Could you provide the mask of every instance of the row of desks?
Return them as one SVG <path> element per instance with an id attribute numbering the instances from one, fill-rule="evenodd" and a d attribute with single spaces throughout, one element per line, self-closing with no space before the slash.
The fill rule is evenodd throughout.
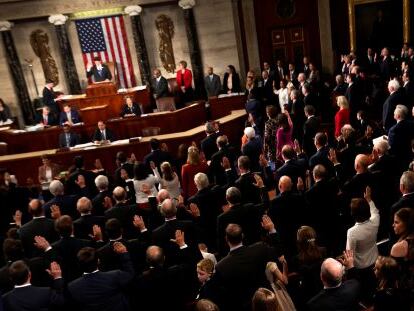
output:
<path id="1" fill-rule="evenodd" d="M 138 141 L 134 142 L 124 141 L 119 141 L 110 145 L 101 146 L 86 150 L 78 150 L 74 149 L 67 152 L 57 152 L 58 150 L 54 149 L 32 152 L 22 154 L 8 155 L 0 157 L 0 167 L 7 168 L 11 173 L 16 175 L 22 185 L 28 177 L 37 180 L 38 172 L 38 168 L 41 164 L 40 156 L 45 154 L 49 156 L 51 160 L 65 168 L 70 166 L 74 157 L 81 154 L 85 160 L 86 168 L 91 170 L 95 159 L 100 159 L 105 169 L 112 173 L 116 169 L 115 164 L 115 159 L 117 151 L 123 151 L 129 154 L 134 153 L 137 159 L 142 159 L 150 150 L 149 142 L 152 137 L 145 137 Z M 167 144 L 170 152 L 175 156 L 178 146 L 183 143 L 190 145 L 193 141 L 198 142 L 205 138 L 204 126 L 200 125 L 188 130 L 175 133 L 153 136 L 158 139 Z M 240 136 L 243 130 L 246 116 L 245 110 L 237 110 L 226 116 L 218 119 L 220 123 L 220 130 L 229 137 L 230 142 L 237 144 L 240 140 Z M 178 122 L 173 122 L 177 125 Z"/>
<path id="2" fill-rule="evenodd" d="M 122 139 L 141 136 L 145 136 L 142 130 L 149 127 L 160 127 L 160 134 L 166 134 L 185 131 L 196 127 L 203 124 L 207 119 L 215 120 L 228 115 L 231 111 L 244 108 L 244 96 L 232 96 L 234 97 L 212 98 L 209 99 L 209 109 L 206 111 L 204 102 L 200 102 L 176 111 L 152 113 L 138 117 L 118 118 L 107 121 L 107 127 L 113 131 L 118 139 Z M 31 132 L 17 132 L 13 129 L 0 131 L 0 141 L 8 143 L 8 154 L 13 154 L 44 150 L 57 148 L 59 135 L 62 131 L 60 125 Z M 73 131 L 81 136 L 81 143 L 89 142 L 96 128 L 96 123 L 73 126 Z"/>

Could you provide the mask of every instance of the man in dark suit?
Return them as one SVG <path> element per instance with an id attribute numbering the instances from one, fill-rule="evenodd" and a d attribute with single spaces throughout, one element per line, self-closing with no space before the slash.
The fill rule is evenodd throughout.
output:
<path id="1" fill-rule="evenodd" d="M 29 268 L 24 261 L 19 260 L 10 265 L 9 271 L 10 276 L 15 285 L 15 289 L 2 296 L 5 310 L 17 311 L 24 310 L 48 310 L 51 308 L 63 307 L 65 303 L 65 299 L 63 294 L 64 282 L 59 265 L 55 262 L 51 262 L 49 273 L 53 279 L 52 288 L 40 287 L 32 286 L 30 282 L 31 280 L 31 273 Z"/>
<path id="2" fill-rule="evenodd" d="M 167 152 L 160 149 L 160 142 L 157 138 L 153 138 L 150 140 L 151 152 L 144 157 L 143 162 L 148 166 L 146 167 L 150 168 L 150 162 L 154 162 L 158 169 L 159 171 L 161 163 L 166 161 L 173 165 L 173 159 L 171 155 Z"/>
<path id="3" fill-rule="evenodd" d="M 165 78 L 161 75 L 161 71 L 158 69 L 154 69 L 153 72 L 153 78 L 151 81 L 151 86 L 153 93 L 154 98 L 156 99 L 164 97 L 167 97 L 169 94 L 168 82 L 166 78 Z"/>
<path id="4" fill-rule="evenodd" d="M 381 56 L 378 61 L 379 65 L 380 74 L 383 81 L 389 81 L 391 77 L 392 78 L 394 77 L 395 73 L 394 63 L 390 55 L 389 56 L 389 52 L 388 48 L 383 48 L 381 52 Z"/>
<path id="5" fill-rule="evenodd" d="M 48 106 L 44 106 L 42 109 L 42 113 L 39 115 L 38 113 L 36 116 L 36 123 L 46 126 L 52 126 L 57 125 L 57 121 L 54 114 L 52 113 L 50 108 Z"/>
<path id="6" fill-rule="evenodd" d="M 292 82 L 295 87 L 297 87 L 298 83 L 298 79 L 297 81 L 298 76 L 298 72 L 295 68 L 295 64 L 290 62 L 288 65 L 288 69 L 287 76 L 289 81 Z"/>
<path id="7" fill-rule="evenodd" d="M 90 239 L 93 232 L 93 227 L 96 225 L 100 227 L 103 232 L 105 218 L 102 216 L 98 216 L 92 215 L 92 201 L 85 197 L 81 197 L 77 202 L 77 210 L 81 216 L 73 222 L 74 230 L 74 236 L 80 239 Z"/>
<path id="8" fill-rule="evenodd" d="M 84 164 L 84 159 L 82 155 L 79 155 L 74 157 L 73 163 L 74 169 L 67 179 L 65 186 L 66 193 L 68 194 L 80 196 L 85 196 L 89 198 L 93 198 L 96 193 L 96 189 L 94 181 L 96 175 L 92 172 L 85 169 Z"/>
<path id="9" fill-rule="evenodd" d="M 264 209 L 262 205 L 254 205 L 250 203 L 243 204 L 240 190 L 235 187 L 229 187 L 226 192 L 226 198 L 228 205 L 228 209 L 217 217 L 217 235 L 216 233 L 218 250 L 221 256 L 224 256 L 228 251 L 225 239 L 225 230 L 227 226 L 232 223 L 238 224 L 243 228 L 244 236 L 244 242 L 247 246 L 260 240 L 261 226 L 261 218 L 264 213 Z"/>
<path id="10" fill-rule="evenodd" d="M 305 175 L 307 166 L 306 159 L 302 158 L 297 160 L 294 148 L 288 145 L 283 146 L 281 154 L 284 164 L 276 170 L 276 184 L 278 184 L 279 180 L 282 176 L 288 176 L 291 180 L 292 185 L 293 183 L 293 189 L 296 189 L 296 185 L 299 177 L 305 180 Z"/>
<path id="11" fill-rule="evenodd" d="M 397 202 L 392 205 L 391 210 L 391 215 L 392 217 L 391 222 L 393 221 L 394 215 L 396 212 L 402 208 L 409 207 L 414 209 L 414 172 L 409 171 L 405 171 L 402 175 L 400 179 L 400 191 L 402 195 L 402 196 Z"/>
<path id="12" fill-rule="evenodd" d="M 227 181 L 226 173 L 222 165 L 222 161 L 225 156 L 229 161 L 231 171 L 235 174 L 235 168 L 234 164 L 237 158 L 237 153 L 235 149 L 230 145 L 228 141 L 227 136 L 223 135 L 217 138 L 216 142 L 219 150 L 211 156 L 211 160 L 209 174 L 209 179 L 217 185 L 225 185 Z"/>
<path id="13" fill-rule="evenodd" d="M 288 104 L 287 110 L 291 114 L 293 125 L 293 129 L 292 136 L 298 140 L 301 146 L 303 141 L 303 130 L 306 119 L 304 109 L 305 105 L 298 90 L 292 90 Z"/>
<path id="14" fill-rule="evenodd" d="M 389 129 L 388 136 L 388 141 L 390 148 L 390 153 L 396 157 L 399 161 L 399 165 L 400 171 L 404 171 L 413 158 L 412 146 L 412 142 L 414 138 L 414 124 L 411 120 L 407 120 L 408 114 L 408 110 L 406 106 L 402 105 L 397 105 L 394 111 L 394 118 L 397 123 Z"/>
<path id="15" fill-rule="evenodd" d="M 99 271 L 98 266 L 98 258 L 95 249 L 87 247 L 80 250 L 78 254 L 78 259 L 80 268 L 84 275 L 68 284 L 68 290 L 73 301 L 79 310 L 90 310 L 92 309 L 106 311 L 112 310 L 125 311 L 129 310 L 129 304 L 126 297 L 123 292 L 126 285 L 133 279 L 134 271 L 130 256 L 126 247 L 120 242 L 113 243 L 114 252 L 119 255 L 121 262 L 121 269 L 104 272 Z"/>
<path id="16" fill-rule="evenodd" d="M 401 91 L 399 82 L 395 80 L 388 81 L 388 90 L 390 94 L 386 100 L 383 105 L 382 117 L 382 121 L 383 127 L 387 134 L 389 130 L 396 122 L 394 118 L 394 110 L 398 104 L 403 104 L 404 100 Z"/>
<path id="17" fill-rule="evenodd" d="M 33 219 L 21 227 L 18 232 L 21 240 L 23 244 L 26 255 L 30 258 L 42 254 L 34 245 L 35 241 L 35 236 L 40 236 L 44 237 L 49 241 L 53 242 L 58 239 L 58 235 L 54 227 L 54 221 L 45 217 L 44 210 L 41 203 L 38 199 L 32 199 L 29 204 L 29 212 Z"/>
<path id="18" fill-rule="evenodd" d="M 402 77 L 403 81 L 403 86 L 405 93 L 405 104 L 410 112 L 414 104 L 414 83 L 411 81 L 410 74 L 409 72 L 404 72 Z"/>
<path id="19" fill-rule="evenodd" d="M 63 111 L 60 113 L 59 124 L 62 125 L 67 124 L 72 125 L 80 122 L 81 121 L 80 118 L 78 111 L 70 106 L 69 104 L 65 104 L 63 107 Z"/>
<path id="20" fill-rule="evenodd" d="M 95 131 L 93 135 L 92 140 L 94 143 L 107 142 L 111 142 L 115 140 L 115 136 L 113 132 L 110 129 L 106 128 L 106 125 L 104 121 L 99 121 L 98 123 L 98 127 Z"/>
<path id="21" fill-rule="evenodd" d="M 309 159 L 309 167 L 312 171 L 316 165 L 321 164 L 324 166 L 327 172 L 327 175 L 329 178 L 334 176 L 335 171 L 332 163 L 329 158 L 329 148 L 327 144 L 328 143 L 328 139 L 326 134 L 320 132 L 315 135 L 314 143 L 317 151 Z"/>
<path id="22" fill-rule="evenodd" d="M 296 240 L 297 242 L 297 231 L 307 217 L 307 212 L 305 208 L 305 202 L 303 196 L 294 192 L 291 178 L 287 176 L 282 176 L 279 180 L 278 186 L 279 192 L 275 199 L 272 200 L 269 210 L 267 214 L 272 220 L 276 226 L 285 250 L 285 255 L 295 256 L 297 249 Z"/>
<path id="23" fill-rule="evenodd" d="M 62 148 L 67 148 L 75 146 L 79 144 L 80 144 L 80 139 L 79 135 L 73 132 L 71 132 L 71 126 L 68 124 L 64 124 L 63 127 L 63 132 L 59 134 L 59 147 Z"/>
<path id="24" fill-rule="evenodd" d="M 213 122 L 207 122 L 205 125 L 205 130 L 207 137 L 202 140 L 201 143 L 201 149 L 204 154 L 205 158 L 207 161 L 211 160 L 211 156 L 216 152 L 218 151 L 216 143 L 216 139 L 221 134 L 218 132 L 216 132 L 216 128 L 214 126 Z"/>
<path id="25" fill-rule="evenodd" d="M 240 225 L 236 224 L 229 224 L 225 229 L 225 238 L 230 250 L 227 256 L 222 259 L 215 267 L 216 271 L 213 278 L 218 287 L 219 295 L 218 293 L 220 310 L 251 310 L 251 298 L 256 290 L 260 287 L 265 287 L 267 283 L 264 271 L 268 262 L 276 260 L 281 254 L 277 233 L 272 222 L 268 216 L 263 216 L 263 227 L 268 233 L 271 246 L 263 242 L 258 242 L 246 247 L 242 241 L 244 231 Z"/>
<path id="26" fill-rule="evenodd" d="M 363 95 L 362 91 L 358 82 L 357 76 L 353 73 L 352 73 L 347 76 L 347 81 L 348 87 L 345 93 L 345 96 L 348 101 L 349 105 L 350 113 L 350 120 L 351 124 L 355 124 L 356 122 L 356 115 L 359 110 L 361 110 L 363 102 Z"/>
<path id="27" fill-rule="evenodd" d="M 87 66 L 87 76 L 88 78 L 93 77 L 95 83 L 96 82 L 108 82 L 112 79 L 112 75 L 107 65 L 103 64 L 102 63 L 100 57 L 96 56 L 98 57 L 94 57 L 94 63 L 93 67 L 92 64 L 88 63 Z"/>
<path id="28" fill-rule="evenodd" d="M 320 276 L 324 287 L 318 294 L 308 301 L 307 306 L 309 310 L 314 311 L 343 310 L 359 310 L 360 306 L 358 305 L 361 288 L 360 283 L 352 277 L 355 273 L 355 269 L 353 267 L 352 251 L 347 251 L 344 262 L 345 267 L 347 270 L 348 280 L 343 281 L 344 269 L 343 264 L 332 258 L 328 258 L 322 263 Z"/>
<path id="29" fill-rule="evenodd" d="M 208 67 L 207 71 L 207 75 L 204 79 L 204 83 L 207 94 L 208 97 L 212 97 L 217 96 L 220 94 L 221 90 L 221 84 L 220 77 L 217 75 L 213 73 L 213 69 L 212 67 Z"/>
<path id="30" fill-rule="evenodd" d="M 46 106 L 50 109 L 51 113 L 57 116 L 57 115 L 59 111 L 59 106 L 55 103 L 56 96 L 53 89 L 54 83 L 51 81 L 47 81 L 45 87 L 43 88 L 42 95 L 43 105 Z"/>
<path id="31" fill-rule="evenodd" d="M 54 197 L 43 205 L 43 209 L 46 216 L 50 218 L 52 213 L 53 206 L 58 206 L 62 215 L 69 215 L 74 219 L 78 216 L 76 209 L 77 195 L 65 195 L 64 191 L 64 187 L 62 183 L 57 180 L 53 180 L 49 186 L 49 190 Z"/>
<path id="32" fill-rule="evenodd" d="M 309 77 L 310 73 L 310 61 L 308 57 L 304 55 L 302 65 L 300 72 L 304 73 L 306 77 L 306 79 Z"/>
<path id="33" fill-rule="evenodd" d="M 109 188 L 109 181 L 107 177 L 103 175 L 100 175 L 95 178 L 95 185 L 98 191 L 99 191 L 97 195 L 92 199 L 92 207 L 93 205 L 92 212 L 93 214 L 99 216 L 103 216 L 106 209 L 106 204 L 108 204 L 107 200 L 111 201 L 112 199 L 112 194 Z M 111 202 L 110 205 L 112 205 Z"/>
<path id="34" fill-rule="evenodd" d="M 259 159 L 260 155 L 262 152 L 262 144 L 260 140 L 256 135 L 255 131 L 252 127 L 248 127 L 244 129 L 244 133 L 247 137 L 248 141 L 247 142 L 242 148 L 242 155 L 246 156 L 250 159 L 251 169 L 255 172 L 260 171 Z"/>
<path id="35" fill-rule="evenodd" d="M 126 102 L 125 103 L 122 107 L 121 114 L 120 112 L 121 117 L 123 117 L 140 116 L 141 114 L 141 110 L 138 104 L 137 104 L 133 102 L 131 97 L 130 96 L 126 96 L 125 99 Z"/>
<path id="36" fill-rule="evenodd" d="M 259 80 L 259 84 L 260 98 L 264 106 L 265 105 L 274 104 L 274 98 L 275 96 L 273 90 L 273 84 L 274 80 L 269 75 L 268 71 L 264 70 L 263 69 L 261 79 Z"/>
<path id="37" fill-rule="evenodd" d="M 315 136 L 319 129 L 320 123 L 319 119 L 315 115 L 315 108 L 309 105 L 304 107 L 304 112 L 307 119 L 306 120 L 303 126 L 303 140 L 302 147 L 303 151 L 309 159 L 316 151 L 316 149 L 314 144 L 314 140 Z"/>

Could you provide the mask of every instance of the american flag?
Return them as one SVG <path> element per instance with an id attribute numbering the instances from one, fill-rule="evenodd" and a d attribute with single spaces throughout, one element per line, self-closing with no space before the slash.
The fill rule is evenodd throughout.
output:
<path id="1" fill-rule="evenodd" d="M 80 20 L 76 20 L 76 26 L 83 56 L 84 65 L 86 69 L 88 63 L 93 64 L 93 58 L 99 55 L 103 63 L 108 62 L 115 62 L 117 71 L 119 83 L 122 88 L 135 86 L 135 78 L 132 65 L 131 56 L 129 51 L 123 16 L 114 16 Z"/>

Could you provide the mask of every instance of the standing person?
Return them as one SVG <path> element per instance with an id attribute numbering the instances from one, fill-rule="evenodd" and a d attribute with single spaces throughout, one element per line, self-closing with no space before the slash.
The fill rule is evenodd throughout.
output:
<path id="1" fill-rule="evenodd" d="M 54 85 L 55 84 L 51 81 L 46 81 L 46 84 L 42 91 L 43 101 L 44 106 L 48 107 L 52 113 L 56 118 L 59 111 L 59 106 L 55 103 L 58 98 L 55 94 L 53 89 Z"/>
<path id="2" fill-rule="evenodd" d="M 161 97 L 166 97 L 169 95 L 168 82 L 166 78 L 161 75 L 161 71 L 158 69 L 154 69 L 153 72 L 153 78 L 151 81 L 151 86 L 153 94 L 154 99 L 163 98 Z"/>
<path id="3" fill-rule="evenodd" d="M 94 56 L 94 65 L 93 65 L 89 63 L 87 65 L 87 74 L 86 74 L 88 78 L 93 77 L 94 82 L 108 82 L 112 79 L 112 75 L 107 65 L 103 64 L 100 57 L 96 56 L 95 58 Z"/>
<path id="4" fill-rule="evenodd" d="M 270 105 L 266 107 L 266 112 L 268 119 L 265 123 L 264 136 L 264 153 L 273 170 L 275 168 L 276 158 L 276 133 L 278 128 L 277 115 L 277 110 L 275 106 Z"/>
<path id="5" fill-rule="evenodd" d="M 178 68 L 176 78 L 177 85 L 179 89 L 180 103 L 181 107 L 184 107 L 185 103 L 191 102 L 193 99 L 192 77 L 192 73 L 191 70 L 187 69 L 187 62 L 185 61 L 180 61 L 178 65 Z"/>
<path id="6" fill-rule="evenodd" d="M 207 75 L 204 79 L 204 83 L 207 94 L 208 97 L 212 97 L 217 96 L 220 94 L 221 90 L 221 84 L 220 77 L 216 74 L 214 74 L 213 69 L 212 67 L 208 67 L 207 71 Z"/>
<path id="7" fill-rule="evenodd" d="M 292 121 L 288 112 L 287 111 L 283 114 L 279 114 L 278 119 L 277 117 L 279 127 L 276 133 L 276 143 L 277 145 L 276 150 L 276 154 L 278 159 L 282 159 L 281 155 L 282 149 L 284 145 L 289 145 L 293 147 L 292 133 L 293 131 L 293 125 Z"/>
<path id="8" fill-rule="evenodd" d="M 188 154 L 187 163 L 182 166 L 181 174 L 182 178 L 182 182 L 183 198 L 187 199 L 197 193 L 197 189 L 194 182 L 194 178 L 196 174 L 201 172 L 207 174 L 208 166 L 205 161 L 201 161 L 199 151 L 196 147 L 192 146 L 188 148 Z"/>
<path id="9" fill-rule="evenodd" d="M 227 94 L 235 93 L 239 93 L 241 90 L 240 79 L 238 74 L 236 71 L 235 67 L 232 65 L 228 65 L 226 73 L 224 74 L 223 83 L 223 92 Z"/>
<path id="10" fill-rule="evenodd" d="M 340 136 L 341 134 L 341 130 L 344 125 L 350 123 L 350 118 L 349 105 L 347 100 L 345 96 L 338 96 L 336 102 L 337 100 L 337 104 L 340 109 L 339 110 L 335 115 L 335 136 L 336 138 Z"/>

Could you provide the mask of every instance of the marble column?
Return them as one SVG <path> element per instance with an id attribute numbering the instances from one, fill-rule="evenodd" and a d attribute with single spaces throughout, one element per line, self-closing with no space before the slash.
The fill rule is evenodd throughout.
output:
<path id="1" fill-rule="evenodd" d="M 136 48 L 138 61 L 142 84 L 146 85 L 150 84 L 151 75 L 151 71 L 144 35 L 141 18 L 140 15 L 142 11 L 142 7 L 135 5 L 125 7 L 124 12 L 130 16 L 131 20 L 134 40 L 135 48 Z"/>
<path id="2" fill-rule="evenodd" d="M 16 94 L 23 114 L 24 122 L 27 124 L 34 124 L 34 109 L 32 104 L 30 98 L 26 82 L 24 76 L 23 71 L 15 46 L 11 31 L 13 24 L 7 21 L 0 21 L 0 30 L 4 46 L 6 53 L 7 60 L 11 75 L 13 79 Z"/>
<path id="3" fill-rule="evenodd" d="M 68 88 L 68 92 L 71 94 L 81 94 L 81 88 L 77 71 L 70 43 L 66 26 L 67 16 L 59 14 L 49 16 L 49 22 L 55 26 L 55 29 L 58 40 L 63 66 L 64 74 Z"/>
<path id="4" fill-rule="evenodd" d="M 184 20 L 188 42 L 190 56 L 192 68 L 195 87 L 195 98 L 205 98 L 206 96 L 204 85 L 204 77 L 202 61 L 201 57 L 201 53 L 195 21 L 193 9 L 195 5 L 195 0 L 180 0 L 178 4 L 183 9 L 184 13 Z"/>

